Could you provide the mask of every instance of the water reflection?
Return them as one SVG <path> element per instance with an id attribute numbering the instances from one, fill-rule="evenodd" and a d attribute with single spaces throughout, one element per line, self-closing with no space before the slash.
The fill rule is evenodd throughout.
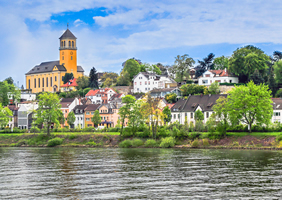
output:
<path id="1" fill-rule="evenodd" d="M 169 149 L 122 149 L 46 148 L 0 148 L 0 199 L 16 199 L 20 198 L 29 199 L 92 199 L 96 198 L 103 199 L 140 199 L 144 198 L 159 199 L 167 198 L 172 199 L 236 199 L 240 198 L 263 199 L 277 199 L 281 198 L 282 182 L 281 169 L 282 163 L 281 152 L 263 151 L 219 150 L 191 150 Z"/>

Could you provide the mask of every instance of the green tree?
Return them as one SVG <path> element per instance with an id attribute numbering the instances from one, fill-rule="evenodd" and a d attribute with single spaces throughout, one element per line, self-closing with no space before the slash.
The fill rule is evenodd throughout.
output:
<path id="1" fill-rule="evenodd" d="M 130 112 L 128 116 L 129 124 L 128 122 L 129 127 L 131 127 L 133 133 L 133 137 L 137 131 L 137 129 L 143 122 L 143 118 L 141 112 L 141 100 L 138 100 L 131 104 L 131 108 Z"/>
<path id="2" fill-rule="evenodd" d="M 202 131 L 204 116 L 203 112 L 199 110 L 198 109 L 195 113 L 195 120 L 196 124 L 195 122 L 195 127 L 197 131 Z"/>
<path id="3" fill-rule="evenodd" d="M 91 120 L 93 123 L 94 127 L 97 127 L 101 122 L 101 117 L 99 113 L 99 112 L 98 108 L 97 110 L 95 110 L 93 117 L 92 116 Z"/>
<path id="4" fill-rule="evenodd" d="M 165 124 L 170 122 L 172 118 L 171 111 L 167 105 L 163 110 L 162 112 L 164 117 L 164 120 Z"/>
<path id="5" fill-rule="evenodd" d="M 0 104 L 0 128 L 5 128 L 8 124 L 10 120 L 11 122 L 11 118 L 13 115 L 12 111 L 7 107 L 3 107 L 1 103 Z"/>
<path id="6" fill-rule="evenodd" d="M 275 62 L 274 66 L 274 70 L 275 78 L 277 84 L 282 85 L 282 60 Z"/>
<path id="7" fill-rule="evenodd" d="M 81 76 L 77 78 L 76 82 L 78 86 L 77 87 L 78 90 L 84 89 L 89 87 L 89 77 L 85 76 Z"/>
<path id="8" fill-rule="evenodd" d="M 193 67 L 193 64 L 196 62 L 187 54 L 185 54 L 181 56 L 179 55 L 178 54 L 176 58 L 175 56 L 175 61 L 173 66 L 169 69 L 171 74 L 176 74 L 176 80 L 180 82 L 184 80 L 184 78 L 185 76 L 187 80 L 189 77 L 189 68 Z"/>
<path id="9" fill-rule="evenodd" d="M 124 104 L 126 105 L 124 105 L 119 109 L 119 113 L 121 120 L 121 130 L 120 135 L 122 136 L 124 124 L 126 118 L 128 118 L 131 113 L 131 110 L 132 106 L 136 100 L 134 96 L 130 95 L 126 95 L 125 97 L 122 97 L 122 103 Z"/>
<path id="10" fill-rule="evenodd" d="M 215 116 L 216 118 L 219 122 L 218 126 L 224 136 L 226 136 L 226 134 L 227 128 L 229 124 L 228 123 L 228 114 L 229 108 L 227 102 L 227 98 L 226 98 L 222 96 L 217 99 L 216 103 L 212 108 L 215 113 Z"/>
<path id="11" fill-rule="evenodd" d="M 266 74 L 268 67 L 268 63 L 270 62 L 270 58 L 264 52 L 258 48 L 251 45 L 241 48 L 239 48 L 235 51 L 233 53 L 229 60 L 229 70 L 236 75 L 239 76 L 239 81 L 243 83 L 249 82 L 251 75 L 255 72 L 256 68 L 265 80 L 266 82 Z"/>
<path id="12" fill-rule="evenodd" d="M 7 83 L 11 85 L 14 84 L 14 81 L 12 77 L 9 77 L 7 78 L 3 81 L 7 81 Z"/>
<path id="13" fill-rule="evenodd" d="M 267 84 L 269 88 L 272 92 L 272 96 L 276 96 L 275 95 L 277 91 L 277 84 L 274 77 L 274 71 L 273 67 L 271 67 L 269 72 Z"/>
<path id="14" fill-rule="evenodd" d="M 99 88 L 98 81 L 98 77 L 96 69 L 93 67 L 92 67 L 90 71 L 89 78 L 89 87 L 92 88 Z"/>
<path id="15" fill-rule="evenodd" d="M 240 122 L 247 124 L 249 128 L 249 132 L 251 132 L 252 125 L 255 121 L 258 124 L 264 124 L 268 125 L 273 114 L 273 109 L 271 103 L 272 103 L 271 96 L 271 92 L 266 84 L 255 85 L 252 81 L 245 86 L 236 86 L 229 92 L 227 105 L 228 107 L 228 113 L 230 120 L 233 124 Z"/>
<path id="16" fill-rule="evenodd" d="M 73 74 L 74 73 L 67 73 L 63 76 L 62 80 L 64 83 L 64 84 L 68 82 L 68 81 L 74 77 Z"/>
<path id="17" fill-rule="evenodd" d="M 228 69 L 229 59 L 227 57 L 223 56 L 215 58 L 213 62 L 214 66 L 214 69 L 217 70 L 221 70 Z"/>
<path id="18" fill-rule="evenodd" d="M 123 72 L 123 70 L 120 75 L 117 79 L 117 84 L 115 85 L 120 86 L 130 86 L 131 82 L 129 73 L 127 71 Z"/>
<path id="19" fill-rule="evenodd" d="M 195 75 L 197 76 L 195 77 L 200 77 L 204 72 L 210 69 L 214 69 L 212 68 L 214 67 L 213 60 L 215 56 L 213 53 L 210 53 L 208 56 L 203 59 L 203 61 L 198 60 L 198 64 L 199 63 L 197 67 L 197 70 Z"/>
<path id="20" fill-rule="evenodd" d="M 20 98 L 20 91 L 16 88 L 14 84 L 10 84 L 6 81 L 2 81 L 4 82 L 0 82 L 0 104 L 1 102 L 3 106 L 7 106 L 9 103 L 9 96 L 12 97 L 13 101 L 13 102 L 17 102 Z"/>
<path id="21" fill-rule="evenodd" d="M 165 96 L 165 100 L 169 103 L 175 103 L 177 100 L 177 94 L 173 93 L 169 93 L 171 94 L 166 94 Z"/>
<path id="22" fill-rule="evenodd" d="M 251 80 L 257 85 L 258 85 L 265 82 L 264 78 L 262 77 L 258 70 L 259 69 L 255 69 L 254 73 L 250 76 L 250 80 Z"/>
<path id="23" fill-rule="evenodd" d="M 60 123 L 59 119 L 62 115 L 62 111 L 60 110 L 61 106 L 59 96 L 57 95 L 58 94 L 45 92 L 39 95 L 39 97 L 38 109 L 36 111 L 36 124 L 40 125 L 42 124 L 47 127 L 47 135 L 49 138 L 50 134 L 50 127 L 52 124 L 59 125 Z"/>
<path id="24" fill-rule="evenodd" d="M 105 72 L 102 77 L 101 80 L 103 82 L 103 86 L 105 87 L 109 87 L 116 84 L 117 82 L 118 74 L 113 72 Z"/>
<path id="25" fill-rule="evenodd" d="M 130 82 L 131 82 L 134 76 L 136 76 L 140 71 L 140 64 L 134 59 L 131 59 L 127 60 L 124 66 L 122 71 L 125 73 L 126 71 L 129 75 L 129 80 L 126 80 Z"/>
<path id="26" fill-rule="evenodd" d="M 207 90 L 207 87 L 202 85 L 192 84 L 184 84 L 186 85 L 182 85 L 180 88 L 181 91 L 183 96 L 186 96 L 198 94 L 203 94 L 205 90 L 206 88 Z"/>
<path id="27" fill-rule="evenodd" d="M 215 82 L 211 83 L 211 84 L 208 89 L 205 90 L 204 94 L 220 94 L 220 87 L 218 82 Z"/>
<path id="28" fill-rule="evenodd" d="M 74 112 L 70 112 L 67 117 L 67 123 L 68 123 L 70 128 L 72 128 L 72 127 L 74 123 L 76 118 L 75 119 L 75 115 Z"/>

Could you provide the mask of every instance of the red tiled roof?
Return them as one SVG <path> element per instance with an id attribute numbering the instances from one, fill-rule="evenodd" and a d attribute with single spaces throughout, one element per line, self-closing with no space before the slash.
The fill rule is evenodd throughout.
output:
<path id="1" fill-rule="evenodd" d="M 84 96 L 95 96 L 96 94 L 99 90 L 97 89 L 95 90 L 91 90 Z"/>
<path id="2" fill-rule="evenodd" d="M 114 91 L 112 88 L 100 88 L 102 89 L 91 90 L 84 96 L 95 96 L 97 94 L 107 94 L 107 92 L 111 89 Z M 105 91 L 102 91 L 103 90 Z"/>
<path id="3" fill-rule="evenodd" d="M 212 73 L 213 73 L 220 76 L 221 77 L 228 77 L 229 75 L 227 70 L 207 70 L 210 71 Z"/>
<path id="4" fill-rule="evenodd" d="M 60 87 L 77 87 L 78 86 L 76 82 L 76 78 L 72 78 L 74 79 L 71 79 L 65 84 Z"/>

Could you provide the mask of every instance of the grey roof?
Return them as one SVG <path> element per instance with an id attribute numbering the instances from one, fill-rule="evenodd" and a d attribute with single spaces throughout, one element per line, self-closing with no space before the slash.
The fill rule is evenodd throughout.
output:
<path id="1" fill-rule="evenodd" d="M 149 92 L 152 93 L 157 93 L 166 92 L 170 92 L 176 89 L 180 91 L 181 90 L 176 87 L 173 88 L 168 88 L 154 89 Z"/>
<path id="2" fill-rule="evenodd" d="M 215 95 L 195 95 L 189 96 L 186 100 L 184 99 L 179 99 L 171 109 L 172 112 L 176 111 L 185 112 L 194 112 L 197 108 L 199 106 L 201 107 L 202 111 L 213 111 L 212 108 L 216 103 L 216 101 L 219 97 L 224 96 L 222 97 L 227 97 L 227 95 L 225 94 L 217 94 Z"/>
<path id="3" fill-rule="evenodd" d="M 67 29 L 59 39 L 66 39 L 64 38 L 71 39 L 77 39 L 69 29 Z"/>
<path id="4" fill-rule="evenodd" d="M 274 112 L 276 110 L 282 110 L 282 99 L 280 98 L 272 98 L 271 100 L 273 101 L 272 106 L 273 104 L 273 108 Z"/>
<path id="5" fill-rule="evenodd" d="M 84 70 L 81 66 L 77 66 L 77 72 L 84 72 Z"/>
<path id="6" fill-rule="evenodd" d="M 65 102 L 70 102 L 70 103 L 74 101 L 76 99 L 74 98 L 62 98 L 60 102 L 62 103 Z"/>
<path id="7" fill-rule="evenodd" d="M 82 110 L 82 113 L 84 113 L 85 108 L 89 105 L 77 105 L 77 107 L 76 105 L 72 111 L 76 114 L 76 112 L 74 111 L 79 110 L 79 113 L 77 114 L 81 114 L 80 110 Z"/>
<path id="8" fill-rule="evenodd" d="M 31 69 L 27 74 L 26 72 L 26 75 L 31 74 L 44 73 L 48 72 L 52 72 L 55 65 L 56 67 L 57 65 L 58 70 L 61 71 L 67 71 L 65 67 L 62 65 L 60 65 L 59 61 L 50 61 L 46 62 L 43 62 L 39 65 L 37 65 Z"/>

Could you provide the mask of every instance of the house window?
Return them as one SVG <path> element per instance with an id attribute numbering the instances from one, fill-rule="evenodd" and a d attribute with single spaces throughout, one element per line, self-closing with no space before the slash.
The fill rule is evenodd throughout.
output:
<path id="1" fill-rule="evenodd" d="M 94 115 L 94 112 L 91 112 L 91 115 Z"/>
<path id="2" fill-rule="evenodd" d="M 90 121 L 90 118 L 86 118 L 86 121 Z"/>
<path id="3" fill-rule="evenodd" d="M 174 114 L 174 119 L 176 119 L 176 114 Z"/>
<path id="4" fill-rule="evenodd" d="M 147 88 L 144 89 L 147 90 Z"/>
<path id="5" fill-rule="evenodd" d="M 30 90 L 30 80 L 29 78 L 28 85 L 29 85 L 28 87 Z"/>
<path id="6" fill-rule="evenodd" d="M 147 81 L 145 81 L 145 85 L 147 85 Z"/>
<path id="7" fill-rule="evenodd" d="M 64 56 L 62 56 L 62 60 L 64 60 Z"/>
<path id="8" fill-rule="evenodd" d="M 142 85 L 142 82 L 140 82 L 140 85 Z"/>
<path id="9" fill-rule="evenodd" d="M 180 114 L 178 114 L 178 119 L 180 119 Z"/>
<path id="10" fill-rule="evenodd" d="M 44 78 L 42 78 L 42 87 L 44 87 Z"/>
<path id="11" fill-rule="evenodd" d="M 148 81 L 148 85 L 150 85 L 150 81 Z"/>
<path id="12" fill-rule="evenodd" d="M 190 117 L 191 117 L 192 120 L 193 118 L 193 114 L 192 112 Z"/>
<path id="13" fill-rule="evenodd" d="M 222 81 L 220 80 L 216 80 L 216 82 L 220 83 Z"/>
<path id="14" fill-rule="evenodd" d="M 206 74 L 205 77 L 210 77 L 210 74 Z"/>
<path id="15" fill-rule="evenodd" d="M 71 42 L 69 40 L 69 48 L 71 46 Z"/>
<path id="16" fill-rule="evenodd" d="M 48 87 L 48 76 L 46 79 L 46 87 Z"/>
<path id="17" fill-rule="evenodd" d="M 274 116 L 280 116 L 280 112 L 274 112 Z"/>
<path id="18" fill-rule="evenodd" d="M 137 82 L 135 82 L 135 85 L 137 85 Z"/>
<path id="19" fill-rule="evenodd" d="M 38 88 L 40 88 L 40 78 L 38 78 Z"/>
<path id="20" fill-rule="evenodd" d="M 50 85 L 52 88 L 52 76 L 50 79 Z"/>
<path id="21" fill-rule="evenodd" d="M 74 47 L 74 41 L 72 41 L 72 47 Z"/>
<path id="22" fill-rule="evenodd" d="M 89 112 L 86 112 L 86 115 L 89 115 Z"/>
<path id="23" fill-rule="evenodd" d="M 73 57 L 71 55 L 71 60 L 73 60 Z"/>
<path id="24" fill-rule="evenodd" d="M 208 80 L 202 80 L 203 85 L 204 84 L 207 84 L 208 82 Z"/>
<path id="25" fill-rule="evenodd" d="M 209 118 L 209 112 L 206 113 L 206 118 Z"/>
<path id="26" fill-rule="evenodd" d="M 229 80 L 230 83 L 232 83 L 232 80 Z"/>

